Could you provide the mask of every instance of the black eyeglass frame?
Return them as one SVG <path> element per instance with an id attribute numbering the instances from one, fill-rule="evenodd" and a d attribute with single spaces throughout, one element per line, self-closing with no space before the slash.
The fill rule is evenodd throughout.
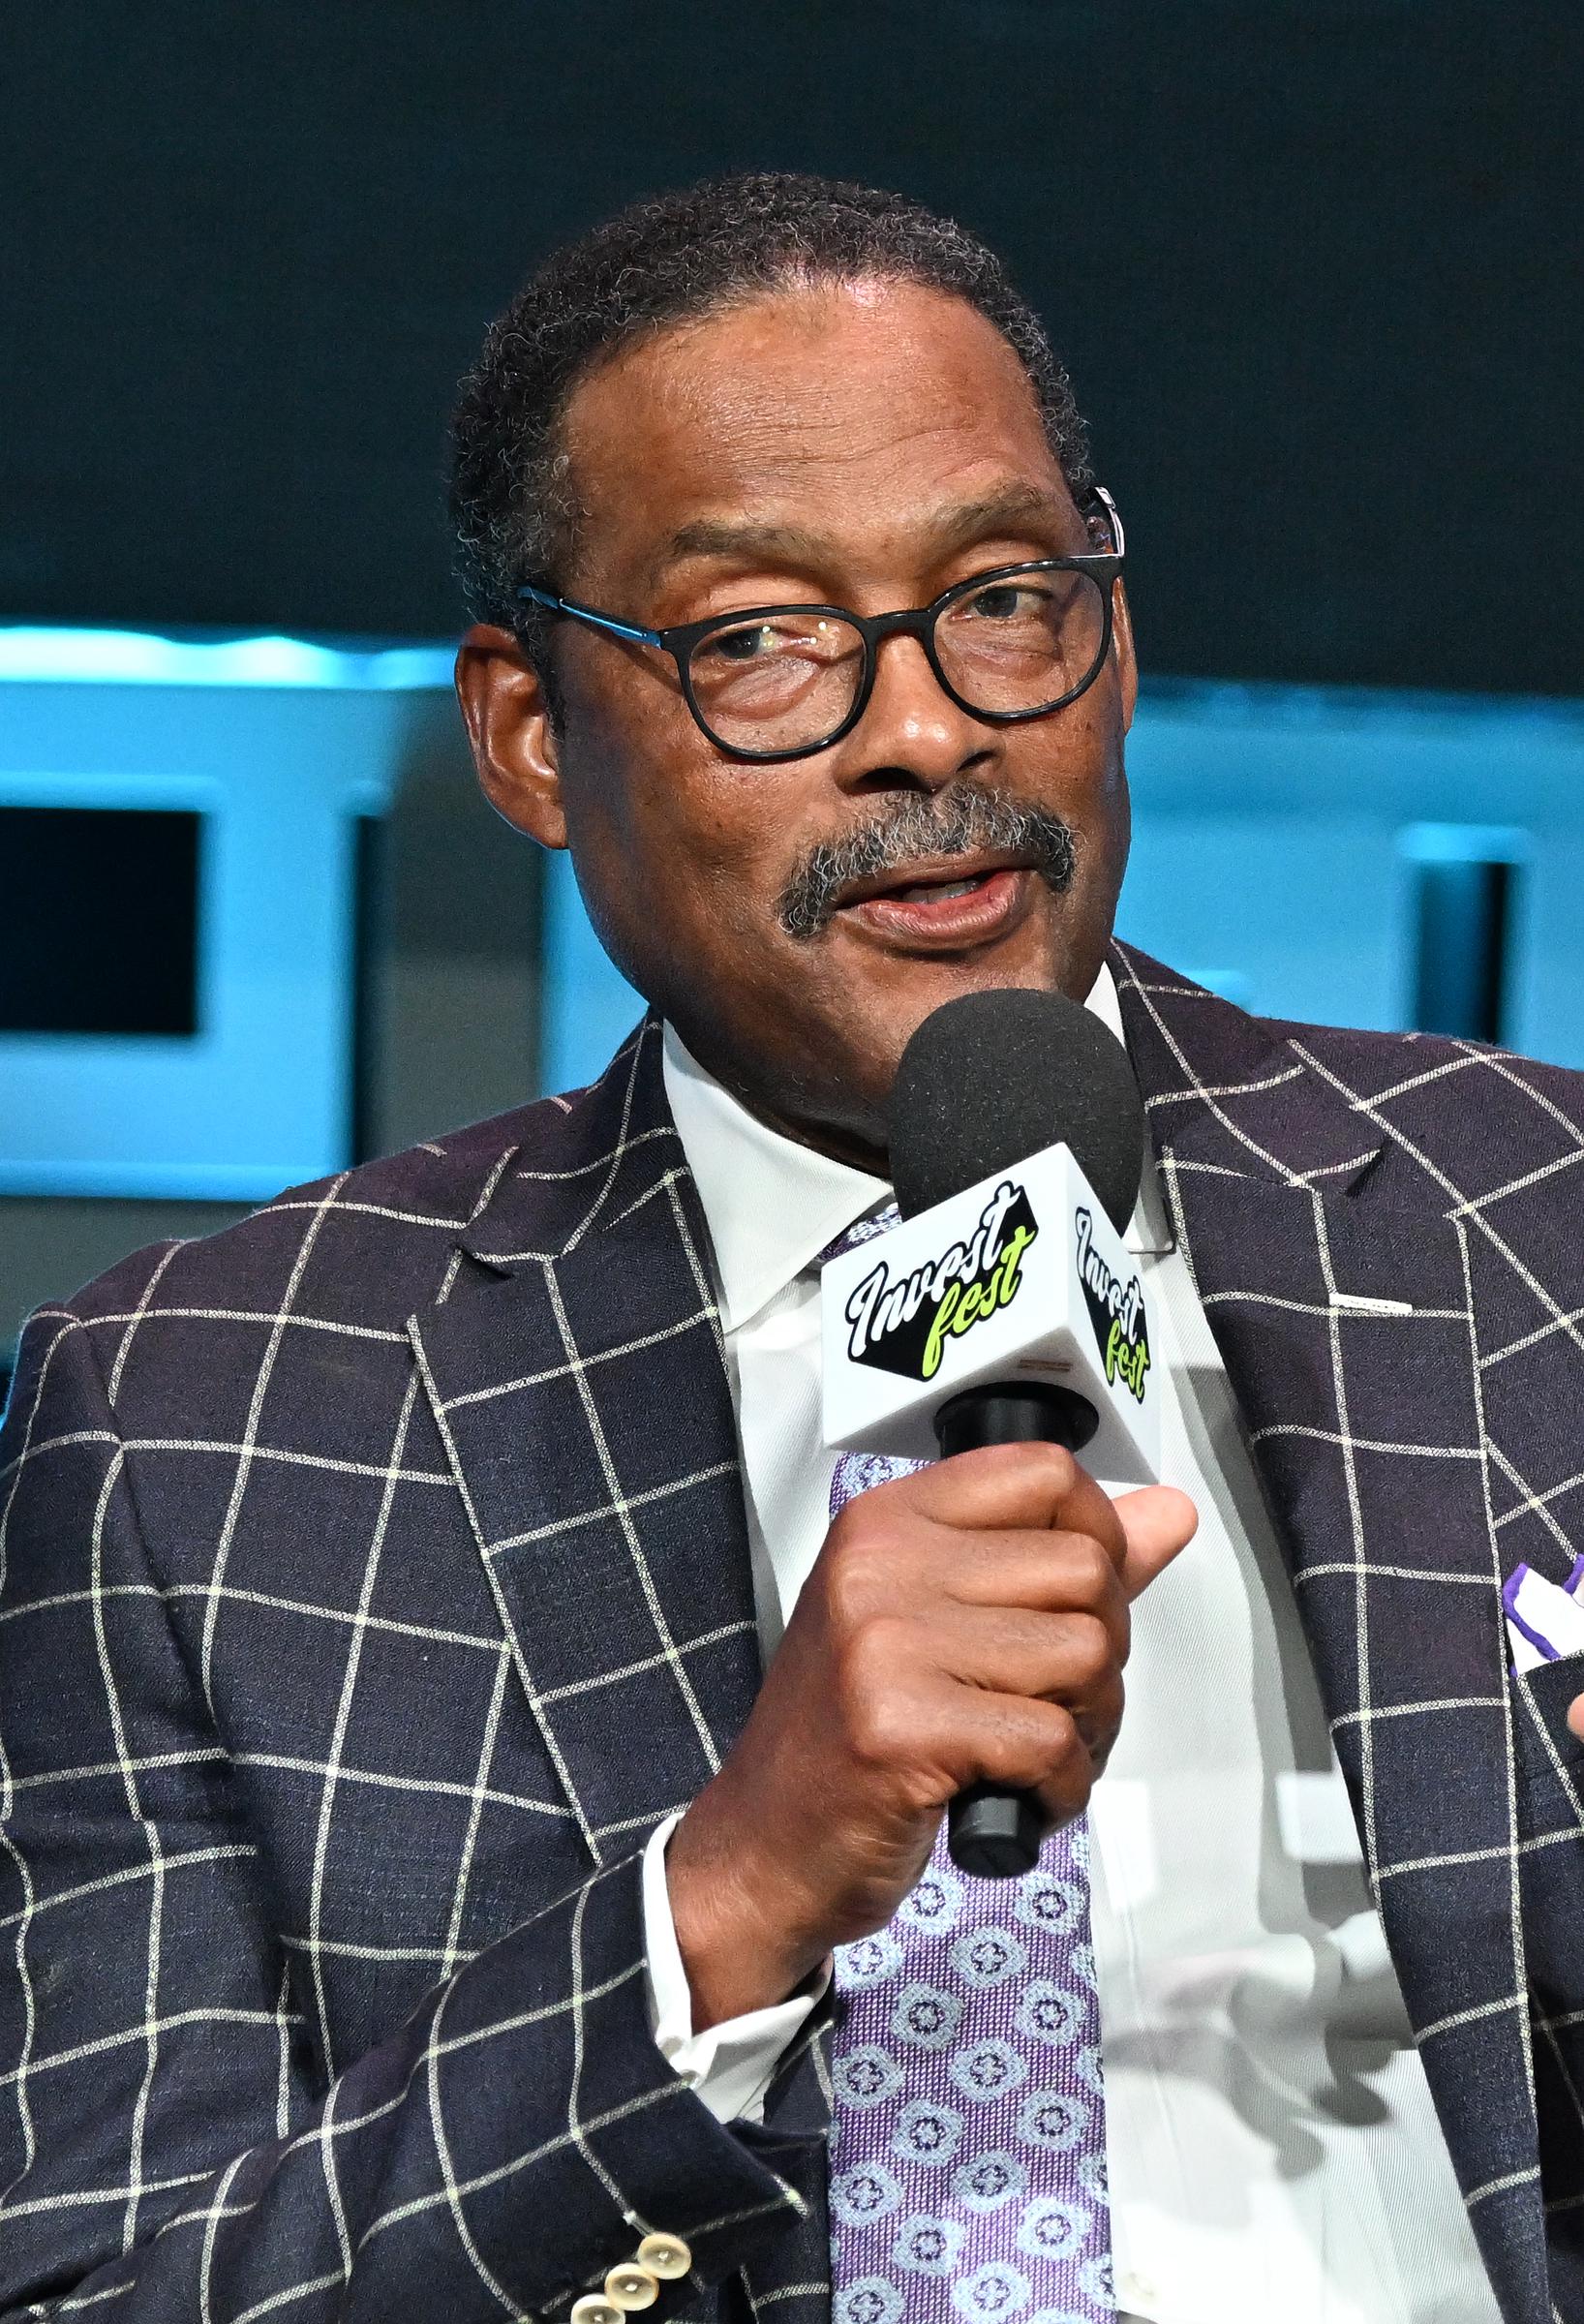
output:
<path id="1" fill-rule="evenodd" d="M 1008 726 L 1053 715 L 1082 695 L 1095 683 L 1109 657 L 1113 635 L 1113 586 L 1124 570 L 1125 543 L 1120 517 L 1109 493 L 1096 484 L 1088 494 L 1114 543 L 1112 550 L 1024 562 L 986 569 L 951 586 L 928 605 L 867 618 L 834 605 L 783 603 L 738 608 L 692 623 L 657 629 L 625 622 L 533 583 L 522 583 L 515 593 L 519 601 L 531 601 L 555 617 L 576 621 L 621 638 L 665 651 L 675 663 L 684 699 L 697 727 L 715 747 L 732 759 L 754 764 L 786 764 L 832 748 L 853 730 L 868 706 L 876 678 L 878 648 L 888 637 L 906 634 L 919 642 L 943 691 L 964 713 L 991 725 Z M 863 674 L 850 710 L 837 727 L 817 742 L 777 750 L 750 749 L 728 742 L 714 730 L 696 701 L 690 671 L 691 657 L 702 641 L 716 632 L 776 614 L 824 615 L 847 623 L 861 636 L 865 657 Z M 967 700 L 947 679 L 936 650 L 934 632 L 939 618 L 953 603 L 982 588 L 1032 572 L 1064 570 L 1085 573 L 1100 587 L 1104 623 L 1094 662 L 1080 684 L 1052 701 L 1020 711 L 990 711 Z"/>

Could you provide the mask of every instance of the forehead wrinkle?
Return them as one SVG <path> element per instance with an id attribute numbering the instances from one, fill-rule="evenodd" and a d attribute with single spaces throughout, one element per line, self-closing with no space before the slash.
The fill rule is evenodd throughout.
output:
<path id="1" fill-rule="evenodd" d="M 626 515 L 600 560 L 628 588 L 655 589 L 691 558 L 816 565 L 894 541 L 937 556 L 998 522 L 1060 528 L 1051 552 L 1076 545 L 1074 518 L 1034 391 L 1010 346 L 959 299 L 906 286 L 890 289 L 853 323 L 853 301 L 834 291 L 779 293 L 650 334 L 585 378 L 564 413 L 562 443 L 592 510 L 614 490 Z M 852 522 L 867 505 L 876 510 L 870 542 L 855 541 Z M 634 433 L 652 446 L 641 484 L 631 473 Z M 1009 497 L 1007 506 L 981 509 L 979 488 Z"/>
<path id="2" fill-rule="evenodd" d="M 758 557 L 820 561 L 839 547 L 833 537 L 795 524 L 705 516 L 685 522 L 671 533 L 648 569 L 654 580 L 679 564 L 716 557 Z M 991 491 L 969 502 L 949 504 L 922 516 L 918 531 L 929 554 L 941 558 L 980 537 L 1031 521 L 1059 525 L 1068 511 L 1062 497 L 1044 486 L 1020 482 Z"/>

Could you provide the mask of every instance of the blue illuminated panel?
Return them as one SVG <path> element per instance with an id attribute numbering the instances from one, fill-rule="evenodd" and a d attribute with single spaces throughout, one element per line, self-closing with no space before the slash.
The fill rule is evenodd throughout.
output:
<path id="1" fill-rule="evenodd" d="M 0 1194 L 101 1195 L 253 1200 L 343 1166 L 349 1155 L 354 819 L 387 806 L 416 693 L 449 678 L 449 654 L 342 655 L 284 638 L 208 647 L 131 634 L 0 630 L 0 808 L 173 811 L 199 817 L 196 1033 L 0 1033 Z"/>

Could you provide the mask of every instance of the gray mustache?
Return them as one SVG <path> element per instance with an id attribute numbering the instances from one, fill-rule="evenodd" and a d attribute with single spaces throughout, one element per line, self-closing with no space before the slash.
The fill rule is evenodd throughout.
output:
<path id="1" fill-rule="evenodd" d="M 794 940 L 809 941 L 828 925 L 840 891 L 851 882 L 904 872 L 918 861 L 985 852 L 1012 852 L 1027 862 L 1055 893 L 1070 886 L 1076 864 L 1076 841 L 1071 827 L 1052 811 L 1031 807 L 980 784 L 963 781 L 932 797 L 915 793 L 900 796 L 891 808 L 836 841 L 819 843 L 809 850 L 781 892 L 777 910 L 781 928 Z"/>

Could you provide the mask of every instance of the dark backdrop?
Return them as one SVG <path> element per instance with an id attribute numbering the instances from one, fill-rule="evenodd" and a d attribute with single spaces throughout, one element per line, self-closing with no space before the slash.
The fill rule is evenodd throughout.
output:
<path id="1" fill-rule="evenodd" d="M 3 241 L 12 289 L 0 302 L 0 618 L 424 635 L 456 626 L 439 486 L 445 411 L 483 324 L 544 248 L 635 194 L 726 166 L 808 166 L 892 183 L 958 213 L 1004 249 L 1066 353 L 1129 527 L 1144 657 L 1154 672 L 1579 692 L 1576 585 L 1584 520 L 1578 257 L 1584 10 L 1410 0 L 680 0 L 671 8 L 614 0 L 159 0 L 148 8 L 52 0 L 7 13 Z"/>

